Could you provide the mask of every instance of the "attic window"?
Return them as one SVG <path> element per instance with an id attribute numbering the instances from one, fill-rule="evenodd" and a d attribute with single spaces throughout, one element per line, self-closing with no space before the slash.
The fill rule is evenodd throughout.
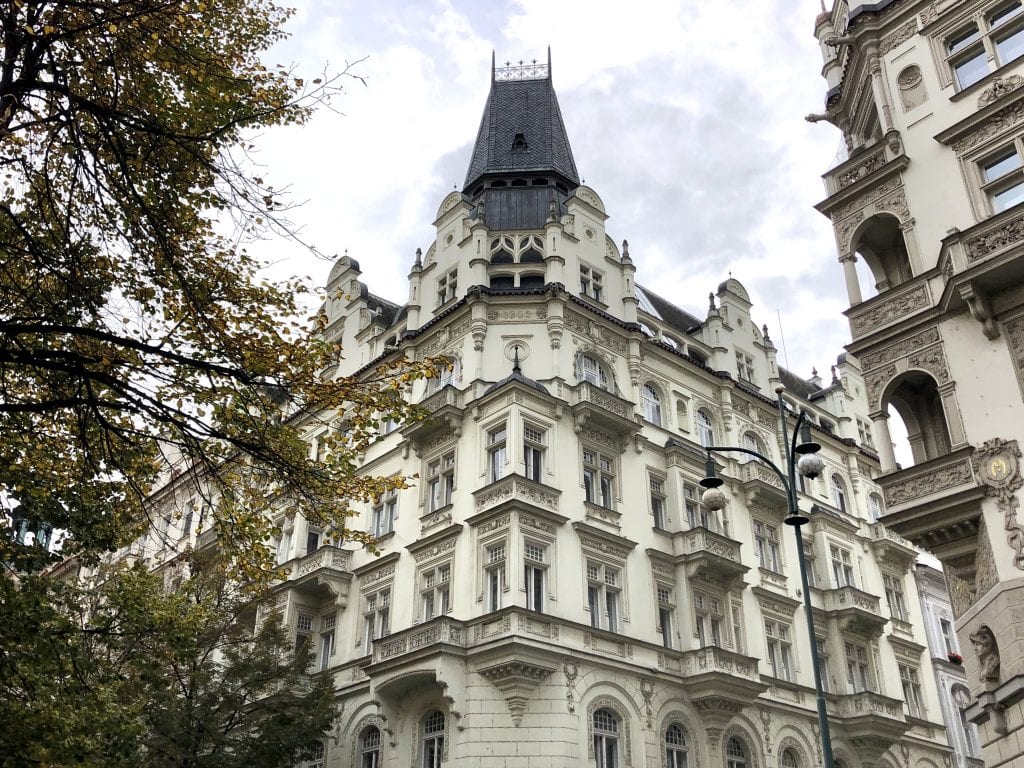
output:
<path id="1" fill-rule="evenodd" d="M 517 133 L 514 138 L 512 145 L 512 151 L 525 151 L 528 149 L 528 145 L 526 141 L 523 133 Z"/>

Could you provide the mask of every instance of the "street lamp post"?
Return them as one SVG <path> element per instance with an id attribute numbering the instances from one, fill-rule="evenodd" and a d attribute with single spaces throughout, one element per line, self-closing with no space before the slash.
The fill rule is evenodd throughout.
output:
<path id="1" fill-rule="evenodd" d="M 786 471 L 782 471 L 768 458 L 755 450 L 739 447 L 707 446 L 706 477 L 699 482 L 705 489 L 701 501 L 710 510 L 720 510 L 725 506 L 726 498 L 720 487 L 724 482 L 717 475 L 712 452 L 737 452 L 753 456 L 778 475 L 787 494 L 788 512 L 784 522 L 792 527 L 795 533 L 797 552 L 816 694 L 817 710 L 824 762 L 824 768 L 835 768 L 820 663 L 818 654 L 807 572 L 807 565 L 803 547 L 802 526 L 810 520 L 798 508 L 796 474 L 812 479 L 821 475 L 825 464 L 817 454 L 821 446 L 812 439 L 810 427 L 802 410 L 798 415 L 791 440 L 788 431 L 786 407 L 783 397 L 785 387 L 780 385 L 775 389 L 782 431 Z"/>

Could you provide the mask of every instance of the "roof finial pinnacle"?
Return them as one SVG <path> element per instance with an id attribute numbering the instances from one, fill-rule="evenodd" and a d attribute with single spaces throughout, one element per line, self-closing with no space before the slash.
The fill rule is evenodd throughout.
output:
<path id="1" fill-rule="evenodd" d="M 421 248 L 417 247 L 415 253 L 415 258 L 414 267 L 421 267 L 422 265 L 421 258 L 422 254 Z"/>
<path id="2" fill-rule="evenodd" d="M 519 356 L 519 346 L 517 343 L 513 348 L 514 355 L 513 364 L 513 373 L 521 373 L 520 361 Z"/>
<path id="3" fill-rule="evenodd" d="M 552 65 L 551 48 L 550 43 L 547 47 L 548 78 L 549 82 L 553 82 L 552 75 Z"/>
<path id="4" fill-rule="evenodd" d="M 496 53 L 494 49 L 492 49 L 492 85 L 495 81 L 496 71 Z"/>

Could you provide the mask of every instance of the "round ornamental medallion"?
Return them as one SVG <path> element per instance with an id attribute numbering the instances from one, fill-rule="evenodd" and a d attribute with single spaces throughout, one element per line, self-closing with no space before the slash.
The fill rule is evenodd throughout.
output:
<path id="1" fill-rule="evenodd" d="M 1002 452 L 997 454 L 986 457 L 980 467 L 985 483 L 994 486 L 1001 486 L 1017 474 L 1016 458 L 1011 452 Z"/>

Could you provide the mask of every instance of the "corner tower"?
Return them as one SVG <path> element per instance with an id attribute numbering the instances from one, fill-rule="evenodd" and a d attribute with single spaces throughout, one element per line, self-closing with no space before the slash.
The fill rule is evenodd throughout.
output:
<path id="1" fill-rule="evenodd" d="M 578 173 L 553 85 L 550 52 L 547 64 L 530 63 L 496 68 L 492 53 L 492 75 L 490 92 L 485 106 L 462 192 L 471 201 L 475 214 L 485 219 L 491 229 L 543 229 L 547 220 L 554 200 L 558 214 L 564 212 L 566 200 L 579 185 Z"/>

